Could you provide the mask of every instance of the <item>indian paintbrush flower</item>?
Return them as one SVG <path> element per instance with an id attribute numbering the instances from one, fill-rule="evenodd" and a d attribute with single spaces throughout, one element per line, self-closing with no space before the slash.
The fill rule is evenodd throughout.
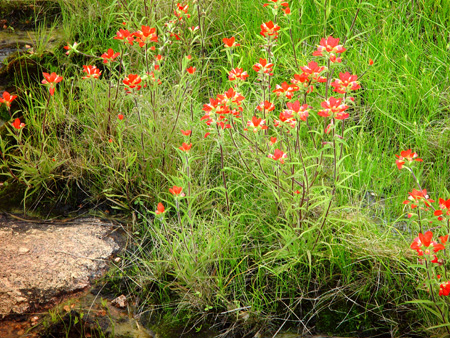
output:
<path id="1" fill-rule="evenodd" d="M 248 75 L 246 71 L 243 71 L 243 68 L 233 68 L 229 73 L 229 79 L 230 81 L 239 80 L 245 81 L 248 76 Z"/>
<path id="2" fill-rule="evenodd" d="M 0 98 L 0 104 L 4 102 L 8 109 L 10 108 L 11 104 L 11 103 L 18 97 L 14 95 L 10 95 L 10 93 L 6 91 L 4 91 L 2 95 L 2 98 Z"/>
<path id="3" fill-rule="evenodd" d="M 77 48 L 78 44 L 79 43 L 75 42 L 71 45 L 69 44 L 63 47 L 63 48 L 68 51 L 64 53 L 69 56 L 71 54 L 74 52 L 78 52 Z"/>
<path id="4" fill-rule="evenodd" d="M 274 154 L 268 154 L 268 157 L 276 161 L 278 161 L 278 159 L 281 164 L 284 164 L 284 159 L 287 158 L 287 154 L 282 151 L 279 149 L 275 149 L 274 152 Z"/>
<path id="5" fill-rule="evenodd" d="M 253 132 L 256 132 L 260 130 L 265 130 L 269 128 L 265 125 L 266 121 L 261 118 L 259 118 L 255 116 L 253 116 L 252 119 L 247 122 L 247 126 L 253 130 Z M 244 130 L 248 130 L 246 127 Z"/>
<path id="6" fill-rule="evenodd" d="M 25 123 L 21 123 L 20 119 L 18 118 L 16 118 L 11 124 L 15 129 L 19 130 L 24 127 L 25 127 Z"/>
<path id="7" fill-rule="evenodd" d="M 53 96 L 54 94 L 56 84 L 62 81 L 63 79 L 64 78 L 60 76 L 53 72 L 50 74 L 44 72 L 43 75 L 45 79 L 43 81 L 42 79 L 42 84 L 47 85 L 49 88 L 50 95 Z"/>
<path id="8" fill-rule="evenodd" d="M 264 59 L 260 58 L 259 63 L 255 63 L 257 64 L 253 65 L 253 68 L 256 72 L 264 74 L 269 74 L 269 76 L 273 75 L 273 73 L 271 73 L 273 69 L 273 63 L 268 63 L 266 59 Z"/>
<path id="9" fill-rule="evenodd" d="M 192 143 L 188 144 L 187 144 L 183 142 L 182 144 L 183 145 L 179 147 L 179 149 L 185 152 L 189 152 L 192 146 Z"/>
<path id="10" fill-rule="evenodd" d="M 235 37 L 231 37 L 229 38 L 223 38 L 224 47 L 226 48 L 230 48 L 240 46 L 240 44 L 235 42 Z"/>
<path id="11" fill-rule="evenodd" d="M 155 212 L 156 215 L 161 215 L 165 213 L 165 208 L 164 206 L 160 201 L 157 206 L 157 208 Z"/>
<path id="12" fill-rule="evenodd" d="M 103 59 L 103 63 L 107 64 L 108 63 L 114 62 L 116 58 L 121 54 L 118 52 L 116 52 L 116 54 L 112 48 L 109 48 L 108 51 L 101 55 L 101 56 Z"/>
<path id="13" fill-rule="evenodd" d="M 337 98 L 331 97 L 326 101 L 322 101 L 321 105 L 324 109 L 319 111 L 317 115 L 324 117 L 330 117 L 334 118 L 338 120 L 343 120 L 348 118 L 349 114 L 343 112 L 350 107 L 342 103 L 342 98 Z"/>
<path id="14" fill-rule="evenodd" d="M 339 79 L 337 79 L 333 82 L 330 85 L 334 87 L 334 91 L 341 94 L 344 94 L 354 90 L 360 89 L 360 86 L 358 81 L 357 80 L 357 75 L 352 75 L 348 72 L 344 73 L 339 73 Z"/>
<path id="15" fill-rule="evenodd" d="M 151 42 L 156 42 L 158 41 L 158 37 L 156 33 L 156 28 L 151 27 L 142 25 L 141 30 L 131 33 L 131 35 L 135 37 L 135 41 L 139 44 L 140 47 L 144 47 L 146 43 Z"/>
<path id="16" fill-rule="evenodd" d="M 184 188 L 181 187 L 173 186 L 173 188 L 169 188 L 169 192 L 176 197 L 184 197 L 185 195 L 186 194 L 182 193 L 182 189 Z"/>
<path id="17" fill-rule="evenodd" d="M 190 136 L 192 132 L 191 130 L 185 130 L 187 131 L 181 130 L 181 133 L 185 136 Z"/>
<path id="18" fill-rule="evenodd" d="M 133 89 L 139 90 L 143 87 L 139 84 L 143 81 L 139 75 L 135 74 L 129 74 L 123 81 L 123 83 L 127 86 L 126 90 Z"/>
<path id="19" fill-rule="evenodd" d="M 409 166 L 410 165 L 414 162 L 413 161 L 423 162 L 424 161 L 420 158 L 418 158 L 418 154 L 414 152 L 413 153 L 411 149 L 407 149 L 409 150 L 401 151 L 400 155 L 394 155 L 398 158 L 396 161 L 397 168 L 401 170 L 406 162 L 404 161 L 408 161 Z"/>
<path id="20" fill-rule="evenodd" d="M 87 75 L 81 78 L 83 79 L 87 79 L 91 78 L 94 79 L 98 79 L 100 76 L 102 72 L 94 65 L 83 65 L 83 73 L 84 71 Z"/>
<path id="21" fill-rule="evenodd" d="M 260 111 L 264 111 L 264 110 L 268 112 L 273 111 L 275 109 L 275 105 L 272 103 L 268 101 L 264 101 L 258 105 L 256 109 Z"/>
<path id="22" fill-rule="evenodd" d="M 275 93 L 276 93 L 277 97 L 280 97 L 282 95 L 286 97 L 288 99 L 292 99 L 294 92 L 298 91 L 299 89 L 300 88 L 296 85 L 292 84 L 288 84 L 287 82 L 284 82 L 280 85 L 276 84 L 276 89 L 272 91 Z"/>
<path id="23" fill-rule="evenodd" d="M 338 62 L 339 63 L 342 61 L 340 57 L 337 57 L 337 54 L 340 54 L 347 50 L 341 45 L 339 45 L 339 38 L 334 38 L 331 36 L 327 37 L 329 38 L 322 38 L 319 45 L 316 47 L 318 48 L 313 54 L 313 56 L 325 56 L 329 58 L 332 63 Z"/>
<path id="24" fill-rule="evenodd" d="M 300 105 L 300 103 L 297 99 L 295 102 L 287 102 L 287 106 L 290 111 L 295 112 L 298 116 L 300 120 L 305 121 L 306 121 L 309 115 L 309 111 L 308 110 L 309 106 L 306 104 Z"/>
<path id="25" fill-rule="evenodd" d="M 120 29 L 116 34 L 116 35 L 114 38 L 114 39 L 121 40 L 125 43 L 127 43 L 131 45 L 133 45 L 134 39 L 133 35 L 127 30 L 125 29 Z"/>
<path id="26" fill-rule="evenodd" d="M 440 209 L 434 211 L 434 215 L 437 216 L 439 216 L 439 220 L 441 220 L 443 219 L 442 215 L 447 216 L 447 217 L 450 216 L 450 199 L 446 200 L 441 198 L 439 198 L 439 207 Z"/>
<path id="27" fill-rule="evenodd" d="M 274 39 L 277 39 L 278 35 L 278 31 L 280 30 L 280 26 L 279 26 L 271 21 L 261 24 L 261 30 L 260 34 L 265 37 L 267 38 L 270 37 L 274 37 Z"/>

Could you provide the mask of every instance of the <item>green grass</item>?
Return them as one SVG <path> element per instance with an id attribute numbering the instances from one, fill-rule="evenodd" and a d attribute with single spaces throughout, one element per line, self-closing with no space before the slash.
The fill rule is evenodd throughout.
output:
<path id="1" fill-rule="evenodd" d="M 220 331 L 239 335 L 296 327 L 303 333 L 366 334 L 431 334 L 424 329 L 437 323 L 425 309 L 405 302 L 427 296 L 418 283 L 418 271 L 410 266 L 415 259 L 408 247 L 419 228 L 411 222 L 404 231 L 403 202 L 415 184 L 405 171 L 396 169 L 394 155 L 410 147 L 425 160 L 417 166 L 421 182 L 435 200 L 448 192 L 449 138 L 448 134 L 449 40 L 450 3 L 435 0 L 409 1 L 291 1 L 293 40 L 299 65 L 306 65 L 322 36 L 348 37 L 342 64 L 336 65 L 335 75 L 346 70 L 361 76 L 361 85 L 346 125 L 345 143 L 341 143 L 343 157 L 334 201 L 326 213 L 334 182 L 332 160 L 326 156 L 322 167 L 314 162 L 319 155 L 303 126 L 299 133 L 309 178 L 318 177 L 309 194 L 309 208 L 299 207 L 291 193 L 290 161 L 285 166 L 287 173 L 277 176 L 272 161 L 237 133 L 223 141 L 204 139 L 203 104 L 231 86 L 226 76 L 229 66 L 221 39 L 234 35 L 242 46 L 235 50 L 234 63 L 249 72 L 248 84 L 243 85 L 245 120 L 250 119 L 260 99 L 260 87 L 251 66 L 262 57 L 260 24 L 272 18 L 270 10 L 251 1 L 201 1 L 203 38 L 165 48 L 160 86 L 144 88 L 135 99 L 116 86 L 125 74 L 146 72 L 146 59 L 138 49 L 127 49 L 123 64 L 109 69 L 99 59 L 79 54 L 66 57 L 61 48 L 41 59 L 31 55 L 39 70 L 16 77 L 20 110 L 28 127 L 19 134 L 2 135 L 2 173 L 10 188 L 2 193 L 22 192 L 24 208 L 48 210 L 58 204 L 70 203 L 88 208 L 103 205 L 129 217 L 132 242 L 121 264 L 108 277 L 117 292 L 128 292 L 139 298 L 138 313 L 153 310 L 162 317 L 170 315 L 187 327 L 198 327 L 205 323 L 220 323 Z M 142 2 L 108 1 L 59 1 L 64 43 L 80 42 L 79 50 L 88 55 L 100 55 L 110 47 L 117 51 L 123 45 L 112 37 L 123 26 L 134 30 L 142 24 L 157 26 L 159 35 L 172 12 L 170 2 L 164 5 L 146 0 L 151 9 L 146 20 Z M 275 74 L 271 83 L 273 87 L 298 73 L 288 29 L 282 29 L 274 54 Z M 40 84 L 40 71 L 56 72 L 64 77 L 51 101 Z M 192 147 L 188 175 L 184 155 L 177 149 L 184 140 L 178 129 L 193 129 Z M 189 180 L 192 194 L 180 202 L 180 223 L 169 188 L 177 184 L 186 193 Z M 81 80 L 83 64 L 96 64 L 103 72 L 100 81 Z M 311 93 L 307 102 L 316 108 L 310 115 L 311 124 L 322 133 L 322 123 L 316 113 L 322 99 Z M 228 213 L 222 179 L 220 144 L 224 151 L 225 172 L 231 209 Z M 198 73 L 190 79 L 185 72 L 187 54 L 191 54 Z M 163 222 L 154 215 L 155 205 L 162 200 L 168 211 Z M 268 153 L 265 136 L 248 136 Z M 293 155 L 289 159 L 298 169 L 302 160 Z M 305 179 L 300 168 L 292 175 L 298 181 Z M 193 11 L 189 26 L 198 24 L 197 12 Z M 280 16 L 277 23 L 287 28 L 288 20 Z M 125 114 L 125 121 L 117 120 L 117 113 Z M 285 107 L 277 102 L 276 115 Z M 304 216 L 301 223 L 297 211 L 301 210 Z M 349 29 L 358 10 L 353 30 Z M 367 196 L 376 196 L 372 205 Z M 324 95 L 323 87 L 315 92 Z"/>

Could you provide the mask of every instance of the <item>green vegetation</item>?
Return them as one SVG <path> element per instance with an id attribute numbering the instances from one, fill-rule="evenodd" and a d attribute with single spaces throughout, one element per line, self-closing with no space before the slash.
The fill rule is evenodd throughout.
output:
<path id="1" fill-rule="evenodd" d="M 138 298 L 137 314 L 151 311 L 192 331 L 213 324 L 221 331 L 240 336 L 294 327 L 305 333 L 324 333 L 372 336 L 376 334 L 440 334 L 443 328 L 426 329 L 442 323 L 422 306 L 407 301 L 429 298 L 418 282 L 418 269 L 410 265 L 417 260 L 408 247 L 420 228 L 404 216 L 403 203 L 416 182 L 396 167 L 394 154 L 411 147 L 425 162 L 417 176 L 434 199 L 448 193 L 449 133 L 449 91 L 450 5 L 446 0 L 290 1 L 291 17 L 276 16 L 281 27 L 276 45 L 265 49 L 265 39 L 259 34 L 261 23 L 275 19 L 270 9 L 250 0 L 197 1 L 189 7 L 190 18 L 177 19 L 172 32 L 182 37 L 178 42 L 164 24 L 173 18 L 175 3 L 154 1 L 58 0 L 61 11 L 58 23 L 64 42 L 55 50 L 19 56 L 25 60 L 32 59 L 37 71 L 18 66 L 14 82 L 18 96 L 11 111 L 25 123 L 24 129 L 5 128 L 1 138 L 3 199 L 21 198 L 25 210 L 50 210 L 66 204 L 86 209 L 112 210 L 128 222 L 131 242 L 120 264 L 109 274 L 109 285 L 117 292 L 127 292 Z M 322 133 L 326 125 L 317 113 L 325 96 L 337 95 L 320 82 L 309 96 L 297 93 L 291 101 L 305 99 L 312 108 L 308 116 L 313 132 L 301 120 L 297 131 L 300 142 L 296 142 L 296 129 L 275 129 L 272 122 L 287 105 L 273 94 L 274 86 L 290 79 L 312 60 L 326 66 L 325 58 L 311 56 L 322 38 L 331 35 L 346 42 L 341 64 L 327 64 L 335 69 L 333 79 L 341 72 L 355 73 L 362 88 L 351 94 L 356 98 L 345 123 L 335 120 L 336 126 L 329 135 Z M 232 129 L 208 128 L 200 118 L 205 115 L 202 106 L 234 85 L 227 79 L 231 64 L 248 72 L 249 78 L 238 88 L 243 97 L 243 120 L 230 118 Z M 268 114 L 269 131 L 242 131 L 254 114 L 263 117 L 255 108 L 269 92 L 251 67 L 261 58 L 269 58 L 274 64 L 270 98 L 277 108 Z M 113 38 L 120 29 L 139 30 L 143 24 L 156 28 L 159 42 L 149 42 L 156 50 L 133 47 Z M 55 72 L 64 78 L 58 83 L 53 97 L 41 83 L 43 72 Z M 147 87 L 126 93 L 123 80 L 131 74 L 140 74 Z M 100 79 L 83 79 L 83 65 L 96 65 L 102 72 Z M 119 62 L 104 64 L 100 56 L 110 48 L 121 53 Z M 279 147 L 289 154 L 283 165 L 266 156 Z M 242 46 L 225 50 L 222 40 L 233 36 Z M 187 196 L 174 198 L 168 189 L 180 185 Z M 194 144 L 188 153 L 179 149 L 183 142 Z M 66 57 L 63 46 L 79 43 Z M 166 206 L 163 214 L 154 214 L 159 202 Z M 269 144 L 270 135 L 279 138 L 275 147 Z M 179 129 L 192 130 L 192 136 L 182 136 Z M 162 82 L 158 86 L 152 79 L 151 70 Z M 188 27 L 200 25 L 199 31 L 191 32 Z M 193 75 L 187 72 L 188 67 L 197 67 Z M 321 75 L 332 78 L 327 70 Z"/>

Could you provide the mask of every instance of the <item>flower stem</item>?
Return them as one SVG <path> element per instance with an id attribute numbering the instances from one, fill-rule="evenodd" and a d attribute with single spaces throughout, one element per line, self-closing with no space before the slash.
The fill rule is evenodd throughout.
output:
<path id="1" fill-rule="evenodd" d="M 444 315 L 439 305 L 437 304 L 433 290 L 433 287 L 429 269 L 428 260 L 426 256 L 425 258 L 425 263 L 430 290 L 431 297 L 433 302 L 438 310 L 442 318 L 444 325 L 446 322 L 446 320 Z M 446 329 L 449 334 L 450 332 L 450 330 L 448 326 L 446 326 Z"/>
<path id="2" fill-rule="evenodd" d="M 140 126 L 142 129 L 143 127 L 140 112 L 139 106 L 138 105 L 137 98 L 135 95 L 134 99 L 135 103 L 135 106 L 137 110 L 138 118 Z M 143 153 L 144 158 L 145 156 L 144 137 L 143 131 L 141 128 L 141 145 Z"/>

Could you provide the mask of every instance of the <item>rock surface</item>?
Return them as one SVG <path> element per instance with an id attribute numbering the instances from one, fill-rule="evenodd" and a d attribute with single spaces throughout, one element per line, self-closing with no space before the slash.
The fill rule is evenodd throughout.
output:
<path id="1" fill-rule="evenodd" d="M 38 222 L 0 216 L 0 318 L 12 314 L 22 314 L 33 311 L 43 305 L 54 303 L 59 296 L 77 291 L 88 287 L 93 278 L 99 277 L 106 270 L 109 258 L 119 250 L 123 241 L 118 233 L 118 228 L 111 223 L 94 218 L 87 218 L 64 222 L 59 221 L 49 222 Z"/>

